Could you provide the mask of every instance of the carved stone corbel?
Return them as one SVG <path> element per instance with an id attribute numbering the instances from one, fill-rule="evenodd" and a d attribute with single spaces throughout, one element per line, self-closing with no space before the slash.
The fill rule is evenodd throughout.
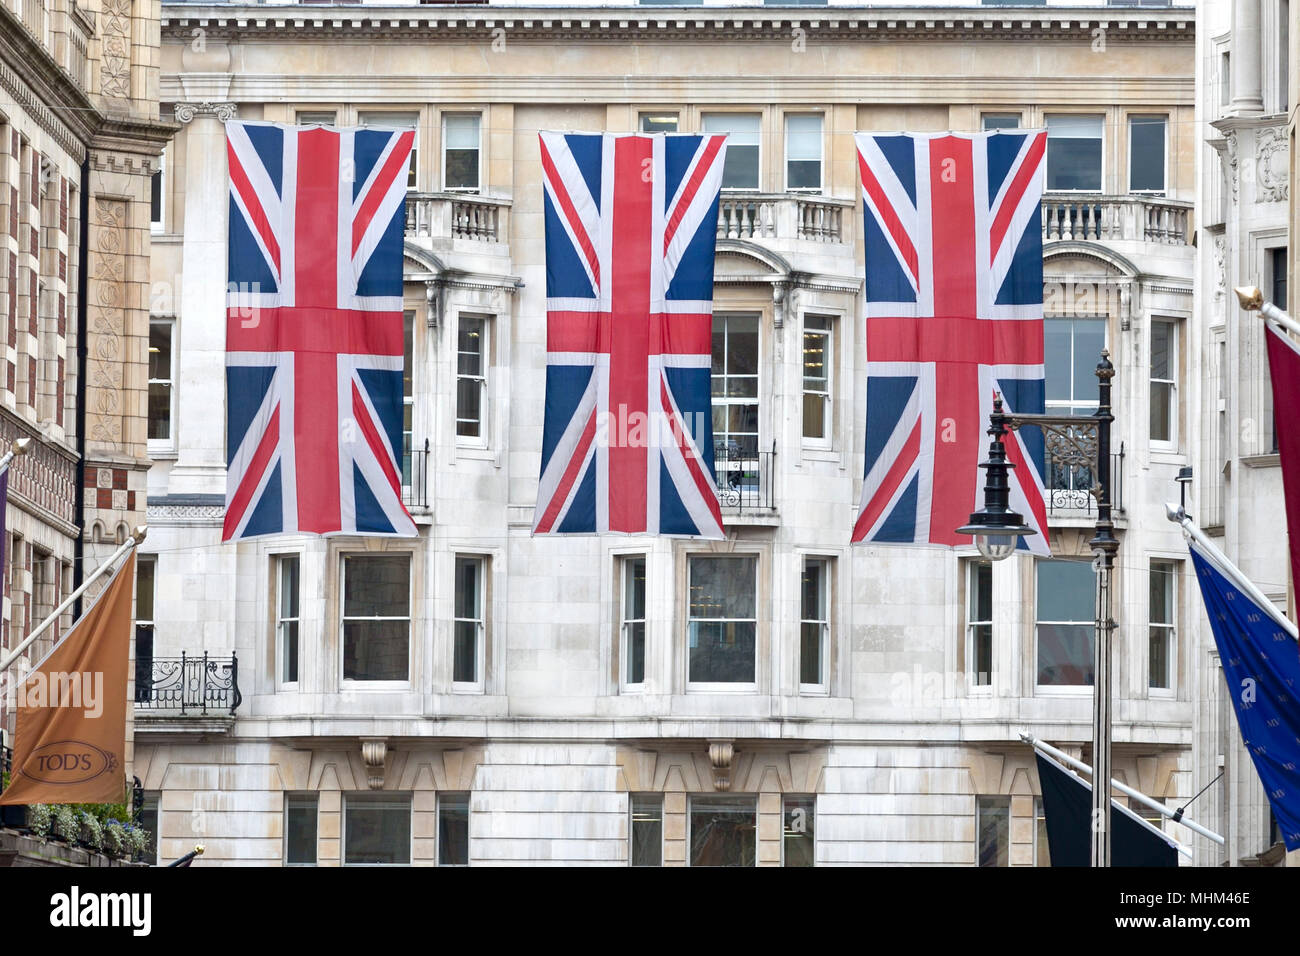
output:
<path id="1" fill-rule="evenodd" d="M 710 740 L 708 750 L 709 758 L 713 773 L 713 782 L 716 790 L 725 792 L 730 790 L 732 765 L 734 757 L 734 740 Z"/>
<path id="2" fill-rule="evenodd" d="M 444 308 L 445 285 L 441 279 L 434 279 L 426 280 L 425 286 L 426 306 L 426 319 L 428 327 L 436 329 L 441 325 Z"/>
<path id="3" fill-rule="evenodd" d="M 369 788 L 373 790 L 379 790 L 383 789 L 384 784 L 387 743 L 385 738 L 361 738 L 361 752 L 367 771 Z"/>

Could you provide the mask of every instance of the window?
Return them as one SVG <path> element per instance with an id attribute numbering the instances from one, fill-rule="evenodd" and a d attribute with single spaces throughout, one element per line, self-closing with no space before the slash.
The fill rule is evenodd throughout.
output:
<path id="1" fill-rule="evenodd" d="M 158 851 L 160 842 L 159 825 L 159 808 L 160 798 L 158 792 L 144 792 L 139 816 L 140 825 L 146 832 L 148 844 L 143 856 L 143 861 L 155 866 L 158 862 Z"/>
<path id="2" fill-rule="evenodd" d="M 823 118 L 821 114 L 792 114 L 786 116 L 786 190 L 820 192 L 822 188 L 822 155 L 823 139 L 822 132 Z"/>
<path id="3" fill-rule="evenodd" d="M 629 861 L 631 866 L 652 867 L 662 866 L 663 815 L 662 794 L 632 794 L 630 798 L 630 810 L 631 816 Z"/>
<path id="4" fill-rule="evenodd" d="M 438 796 L 437 804 L 438 824 L 438 863 L 442 866 L 469 866 L 469 793 L 443 793 Z"/>
<path id="5" fill-rule="evenodd" d="M 831 409 L 832 328 L 830 316 L 805 315 L 803 341 L 803 431 L 804 445 L 830 447 L 832 434 Z"/>
<path id="6" fill-rule="evenodd" d="M 1131 116 L 1129 120 L 1129 192 L 1139 192 L 1163 194 L 1165 190 L 1166 170 L 1166 133 L 1167 119 L 1163 116 Z"/>
<path id="7" fill-rule="evenodd" d="M 1178 330 L 1176 322 L 1154 318 L 1151 323 L 1150 383 L 1150 441 L 1173 445 L 1176 441 L 1177 410 L 1176 375 L 1178 360 Z"/>
<path id="8" fill-rule="evenodd" d="M 1098 318 L 1046 318 L 1044 324 L 1045 346 L 1045 388 L 1047 413 L 1080 416 L 1092 415 L 1097 409 L 1099 401 L 1098 381 L 1095 370 L 1106 342 L 1106 320 Z M 1084 466 L 1059 466 L 1049 457 L 1046 462 L 1046 484 L 1055 503 L 1073 507 L 1087 507 L 1088 491 L 1093 485 L 1091 469 Z"/>
<path id="9" fill-rule="evenodd" d="M 453 682 L 459 684 L 481 685 L 481 663 L 485 627 L 484 610 L 485 570 L 486 560 L 481 557 L 457 556 L 455 564 L 455 582 L 453 660 Z"/>
<path id="10" fill-rule="evenodd" d="M 1225 108 L 1230 105 L 1231 97 L 1231 66 L 1230 51 L 1225 51 L 1220 54 L 1219 63 L 1219 105 Z"/>
<path id="11" fill-rule="evenodd" d="M 413 112 L 361 111 L 358 115 L 360 125 L 364 127 L 370 126 L 383 128 L 414 129 L 416 133 L 411 152 L 407 186 L 408 190 L 416 189 L 418 180 L 418 156 L 420 113 Z"/>
<path id="12" fill-rule="evenodd" d="M 992 581 L 992 561 L 972 560 L 967 563 L 967 605 L 968 611 L 966 649 L 968 684 L 973 687 L 986 687 L 990 685 L 993 666 Z"/>
<path id="13" fill-rule="evenodd" d="M 783 867 L 813 867 L 815 862 L 815 796 L 792 796 L 788 795 L 783 798 Z"/>
<path id="14" fill-rule="evenodd" d="M 164 231 L 165 196 L 164 191 L 164 175 L 166 159 L 166 148 L 158 158 L 158 169 L 151 175 L 150 196 L 150 214 L 151 232 L 159 233 Z"/>
<path id="15" fill-rule="evenodd" d="M 156 573 L 156 557 L 152 555 L 139 555 L 136 563 L 135 620 L 135 684 L 134 699 L 136 703 L 147 703 L 152 700 L 154 641 L 154 604 Z"/>
<path id="16" fill-rule="evenodd" d="M 689 561 L 688 680 L 693 683 L 752 684 L 756 683 L 756 557 L 691 556 Z"/>
<path id="17" fill-rule="evenodd" d="M 645 679 L 646 647 L 646 559 L 644 555 L 623 557 L 622 562 L 621 645 L 619 658 L 623 661 L 622 680 L 627 685 L 640 685 Z"/>
<path id="18" fill-rule="evenodd" d="M 174 319 L 151 319 L 149 327 L 148 429 L 147 434 L 149 442 L 169 446 L 174 440 L 172 425 L 175 405 L 174 374 L 174 352 L 173 343 L 175 324 Z"/>
<path id="19" fill-rule="evenodd" d="M 409 865 L 411 861 L 411 803 L 408 796 L 392 793 L 379 792 L 375 793 L 347 793 L 344 798 L 343 865 Z"/>
<path id="20" fill-rule="evenodd" d="M 981 867 L 1005 867 L 1010 865 L 1010 796 L 976 796 L 977 865 Z"/>
<path id="21" fill-rule="evenodd" d="M 760 181 L 760 132 L 761 118 L 759 114 L 734 113 L 706 113 L 701 116 L 703 133 L 729 133 L 723 176 L 722 189 L 758 190 Z"/>
<path id="22" fill-rule="evenodd" d="M 644 112 L 639 115 L 639 128 L 642 133 L 674 133 L 679 131 L 679 118 L 677 113 L 673 112 Z"/>
<path id="23" fill-rule="evenodd" d="M 1043 686 L 1087 686 L 1093 683 L 1095 625 L 1095 575 L 1090 561 L 1045 559 L 1036 561 L 1037 587 L 1037 684 Z"/>
<path id="24" fill-rule="evenodd" d="M 1042 6 L 1046 5 L 1046 0 L 979 0 L 983 5 L 1004 6 Z"/>
<path id="25" fill-rule="evenodd" d="M 456 433 L 459 438 L 473 439 L 478 445 L 486 439 L 484 412 L 487 385 L 486 380 L 487 354 L 487 322 L 484 316 L 461 313 L 458 319 L 457 348 L 457 412 Z"/>
<path id="26" fill-rule="evenodd" d="M 758 370 L 759 342 L 757 315 L 714 315 L 712 353 L 712 409 L 714 442 L 721 450 L 723 459 L 756 460 L 758 449 L 759 386 Z"/>
<path id="27" fill-rule="evenodd" d="M 690 797 L 689 815 L 690 866 L 754 866 L 756 861 L 756 802 L 753 797 L 700 795 Z"/>
<path id="28" fill-rule="evenodd" d="M 315 111 L 296 111 L 296 125 L 312 125 L 333 126 L 336 122 L 336 112 L 331 110 L 319 110 Z"/>
<path id="29" fill-rule="evenodd" d="M 829 562 L 825 559 L 805 559 L 801 579 L 801 611 L 799 663 L 801 689 L 818 688 L 825 689 L 828 685 L 829 641 Z"/>
<path id="30" fill-rule="evenodd" d="M 409 676 L 410 587 L 410 555 L 352 555 L 344 557 L 343 662 L 344 680 L 367 681 L 407 681 Z"/>
<path id="31" fill-rule="evenodd" d="M 1045 117 L 1048 133 L 1047 160 L 1047 190 L 1101 191 L 1102 186 L 1102 140 L 1103 120 L 1101 116 L 1060 115 Z"/>
<path id="32" fill-rule="evenodd" d="M 313 866 L 317 861 L 318 799 L 317 794 L 287 794 L 285 798 L 284 841 L 284 862 L 286 866 L 304 865 Z"/>
<path id="33" fill-rule="evenodd" d="M 280 556 L 274 559 L 276 566 L 276 632 L 279 681 L 283 684 L 296 684 L 299 679 L 299 582 L 300 560 L 298 554 Z"/>
<path id="34" fill-rule="evenodd" d="M 443 180 L 445 189 L 451 191 L 478 192 L 480 188 L 480 148 L 481 118 L 479 114 L 445 114 L 443 118 Z"/>
<path id="35" fill-rule="evenodd" d="M 1177 562 L 1164 560 L 1152 560 L 1149 571 L 1149 677 L 1148 684 L 1151 689 L 1172 690 L 1174 686 L 1176 627 L 1175 629 Z"/>
<path id="36" fill-rule="evenodd" d="M 1007 129 L 1019 129 L 1021 122 L 1021 113 L 984 113 L 982 117 L 982 129 L 986 131 L 993 131 Z"/>
<path id="37" fill-rule="evenodd" d="M 1270 261 L 1271 301 L 1281 309 L 1286 310 L 1288 301 L 1288 247 L 1278 247 L 1266 251 Z M 1264 390 L 1265 400 L 1270 409 L 1270 424 L 1269 451 L 1276 454 L 1279 450 L 1276 411 L 1272 406 L 1271 372 L 1266 361 L 1264 365 L 1265 386 Z M 1260 334 L 1266 334 L 1261 323 Z"/>

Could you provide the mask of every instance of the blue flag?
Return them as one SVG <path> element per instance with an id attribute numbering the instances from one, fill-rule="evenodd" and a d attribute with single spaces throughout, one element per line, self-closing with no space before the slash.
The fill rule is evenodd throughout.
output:
<path id="1" fill-rule="evenodd" d="M 1194 541 L 1188 542 L 1241 734 L 1263 785 L 1288 850 L 1300 849 L 1300 696 L 1300 649 L 1274 606 L 1251 595 L 1254 590 L 1225 559 Z"/>

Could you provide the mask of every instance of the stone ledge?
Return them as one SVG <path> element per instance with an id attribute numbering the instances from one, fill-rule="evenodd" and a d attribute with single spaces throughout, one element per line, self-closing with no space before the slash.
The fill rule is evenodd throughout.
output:
<path id="1" fill-rule="evenodd" d="M 0 867 L 19 866 L 117 867 L 140 867 L 146 864 L 111 859 L 104 854 L 55 842 L 45 841 L 24 833 L 7 828 L 0 830 Z"/>
<path id="2" fill-rule="evenodd" d="M 231 715 L 199 715 L 193 716 L 176 713 L 159 713 L 136 710 L 134 716 L 135 734 L 155 734 L 187 737 L 200 736 L 225 736 L 231 734 L 234 728 L 236 718 Z"/>

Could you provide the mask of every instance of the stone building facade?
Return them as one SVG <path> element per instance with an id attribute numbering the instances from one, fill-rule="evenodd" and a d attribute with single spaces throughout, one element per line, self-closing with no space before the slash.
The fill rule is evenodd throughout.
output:
<path id="1" fill-rule="evenodd" d="M 1088 758 L 1092 612 L 1088 476 L 1055 468 L 1050 519 L 1058 561 L 980 564 L 974 551 L 849 546 L 864 461 L 861 213 L 854 131 L 1049 127 L 1049 180 L 1044 216 L 1049 405 L 1086 414 L 1097 402 L 1092 370 L 1105 344 L 1117 367 L 1114 475 L 1120 484 L 1115 776 L 1169 802 L 1191 796 L 1195 654 L 1182 636 L 1198 609 L 1181 539 L 1160 508 L 1201 442 L 1193 304 L 1196 27 L 1192 7 L 1051 9 L 911 5 L 899 14 L 855 8 L 180 5 L 163 6 L 160 101 L 182 124 L 162 172 L 163 220 L 152 246 L 153 297 L 151 326 L 175 359 L 164 373 L 175 400 L 152 409 L 146 554 L 155 656 L 213 660 L 221 706 L 137 710 L 136 768 L 158 809 L 161 858 L 174 858 L 201 837 L 209 863 L 665 863 L 1032 865 L 1045 859 L 1034 763 L 1023 730 Z M 418 539 L 286 538 L 219 544 L 225 486 L 223 341 L 226 186 L 222 119 L 415 125 L 418 145 L 407 204 L 408 433 L 403 480 Z M 543 211 L 537 132 L 543 130 L 729 130 L 733 163 L 718 222 L 713 371 L 725 541 L 533 537 L 545 366 Z M 712 669 L 696 653 L 717 632 L 740 670 Z"/>
<path id="2" fill-rule="evenodd" d="M 1262 591 L 1285 610 L 1289 604 L 1287 537 L 1277 533 L 1283 498 L 1276 437 L 1279 425 L 1273 413 L 1263 321 L 1239 308 L 1233 287 L 1259 285 L 1267 298 L 1286 307 L 1291 243 L 1289 239 L 1289 5 L 1287 0 L 1206 4 L 1198 37 L 1198 117 L 1204 133 L 1200 144 L 1197 321 L 1202 377 L 1199 447 L 1187 510 Z M 1281 861 L 1284 857 L 1263 789 L 1241 739 L 1208 623 L 1201 612 L 1196 618 L 1195 791 L 1224 776 L 1198 800 L 1199 820 L 1225 836 L 1222 861 L 1233 864 Z"/>
<path id="3" fill-rule="evenodd" d="M 4 625 L 0 647 L 13 648 L 80 583 L 81 569 L 92 570 L 144 519 L 148 301 L 150 274 L 150 183 L 173 124 L 158 121 L 157 3 L 150 0 L 7 0 L 0 4 L 0 329 L 0 441 L 32 437 L 31 451 L 11 471 L 6 519 Z M 35 643 L 20 668 L 44 655 L 58 635 L 58 627 Z M 12 733 L 12 715 L 5 714 L 2 725 Z"/>

